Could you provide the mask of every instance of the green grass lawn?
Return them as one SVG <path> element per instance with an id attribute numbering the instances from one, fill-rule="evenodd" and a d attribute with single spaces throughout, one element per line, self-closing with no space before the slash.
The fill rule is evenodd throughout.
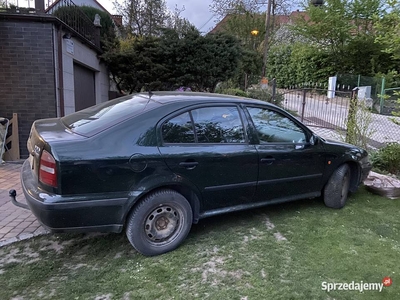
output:
<path id="1" fill-rule="evenodd" d="M 326 209 L 321 199 L 305 200 L 201 220 L 199 224 L 194 225 L 187 239 L 181 247 L 174 251 L 158 257 L 145 257 L 137 253 L 130 245 L 124 234 L 92 235 L 48 235 L 0 248 L 0 299 L 220 299 L 400 299 L 400 223 L 399 214 L 400 200 L 389 200 L 369 193 L 363 189 L 351 196 L 346 207 L 340 210 Z M 322 291 L 322 282 L 337 283 L 381 283 L 385 276 L 391 277 L 394 284 L 379 291 Z"/>

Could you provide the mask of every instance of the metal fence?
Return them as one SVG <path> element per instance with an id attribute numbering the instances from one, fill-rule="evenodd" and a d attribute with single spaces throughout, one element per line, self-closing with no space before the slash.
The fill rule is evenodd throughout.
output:
<path id="1" fill-rule="evenodd" d="M 52 14 L 61 20 L 68 25 L 73 29 L 80 35 L 95 46 L 100 47 L 100 32 L 98 28 L 93 24 L 94 20 L 90 20 L 90 18 L 84 13 L 80 7 L 76 5 L 72 0 L 61 0 L 54 3 L 54 5 L 49 7 L 47 13 Z"/>
<path id="2" fill-rule="evenodd" d="M 366 108 L 366 104 L 360 100 L 356 99 L 356 91 L 351 92 L 339 91 L 331 91 L 324 89 L 318 89 L 304 88 L 302 89 L 281 89 L 277 91 L 283 96 L 282 106 L 298 117 L 301 121 L 312 129 L 318 134 L 326 138 L 345 141 L 348 129 L 349 115 L 353 113 L 358 126 L 359 134 L 364 135 L 368 142 L 368 147 L 375 148 L 380 148 L 389 142 L 396 142 L 400 143 L 400 117 L 388 116 L 377 114 Z M 351 99 L 355 99 L 356 101 L 352 113 L 351 110 Z"/>

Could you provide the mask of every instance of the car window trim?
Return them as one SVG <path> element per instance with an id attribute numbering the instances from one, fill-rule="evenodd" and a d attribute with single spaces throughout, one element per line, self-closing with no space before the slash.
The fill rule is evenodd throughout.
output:
<path id="1" fill-rule="evenodd" d="M 253 128 L 253 133 L 257 139 L 259 145 L 305 145 L 309 143 L 310 137 L 312 134 L 310 130 L 303 124 L 298 120 L 285 111 L 279 109 L 275 109 L 275 107 L 266 107 L 261 105 L 253 104 L 247 105 L 249 104 L 245 104 L 244 103 L 243 108 L 246 112 L 249 119 L 249 122 Z M 257 130 L 250 113 L 248 109 L 249 108 L 256 108 L 269 110 L 282 115 L 288 118 L 292 121 L 302 129 L 306 137 L 306 142 L 302 143 L 282 142 L 275 142 L 261 143 Z"/>
<path id="2" fill-rule="evenodd" d="M 247 124 L 245 124 L 244 120 L 248 120 L 244 114 L 243 109 L 240 103 L 205 103 L 203 104 L 197 104 L 187 107 L 178 110 L 166 116 L 159 121 L 157 125 L 157 131 L 160 136 L 161 146 L 194 145 L 214 145 L 212 146 L 219 145 L 250 145 L 249 139 L 247 133 Z M 191 111 L 197 109 L 202 108 L 206 108 L 208 107 L 236 107 L 238 111 L 240 119 L 242 123 L 244 133 L 244 137 L 245 141 L 242 143 L 199 143 L 197 137 L 197 133 L 195 129 L 193 117 Z M 174 118 L 185 113 L 188 112 L 190 116 L 195 137 L 195 143 L 166 143 L 163 136 L 162 132 L 162 128 L 165 123 Z"/>

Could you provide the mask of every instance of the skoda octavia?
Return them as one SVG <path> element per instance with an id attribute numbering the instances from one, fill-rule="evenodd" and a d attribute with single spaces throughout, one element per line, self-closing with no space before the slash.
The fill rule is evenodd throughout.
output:
<path id="1" fill-rule="evenodd" d="M 130 95 L 91 107 L 61 118 L 38 120 L 33 123 L 27 145 L 30 155 L 23 165 L 21 176 L 23 191 L 30 209 L 41 223 L 53 232 L 82 231 L 120 232 L 124 229 L 130 242 L 141 254 L 152 256 L 171 251 L 180 245 L 189 233 L 192 224 L 206 217 L 283 202 L 322 196 L 327 207 L 338 208 L 344 207 L 349 191 L 354 191 L 366 177 L 371 167 L 366 151 L 351 145 L 327 141 L 316 135 L 293 116 L 276 106 L 255 100 L 223 95 L 203 93 L 156 92 Z"/>

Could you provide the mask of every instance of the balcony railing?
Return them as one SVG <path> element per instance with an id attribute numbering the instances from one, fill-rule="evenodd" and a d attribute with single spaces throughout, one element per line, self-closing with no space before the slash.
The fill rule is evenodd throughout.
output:
<path id="1" fill-rule="evenodd" d="M 97 47 L 101 46 L 100 45 L 100 39 L 99 32 L 98 28 L 94 25 L 92 20 L 82 11 L 80 7 L 76 5 L 72 0 L 61 0 L 58 2 L 56 2 L 46 10 L 46 14 L 51 14 L 55 16 L 68 25 L 83 37 Z"/>

